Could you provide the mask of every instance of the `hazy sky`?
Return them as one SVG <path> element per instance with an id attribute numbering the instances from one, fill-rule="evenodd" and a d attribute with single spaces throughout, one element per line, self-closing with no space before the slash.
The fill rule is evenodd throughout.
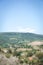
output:
<path id="1" fill-rule="evenodd" d="M 43 34 L 43 0 L 0 0 L 0 32 L 28 32 L 40 34 Z"/>

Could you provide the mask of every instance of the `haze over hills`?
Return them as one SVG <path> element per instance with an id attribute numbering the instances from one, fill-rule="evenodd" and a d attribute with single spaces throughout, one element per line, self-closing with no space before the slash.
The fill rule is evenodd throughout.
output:
<path id="1" fill-rule="evenodd" d="M 8 32 L 4 33 L 0 33 L 0 46 L 6 47 L 7 46 L 8 48 L 9 43 L 11 45 L 18 44 L 22 44 L 29 43 L 35 41 L 43 41 L 43 35 L 41 35 L 30 33 L 24 33 L 12 32 Z"/>

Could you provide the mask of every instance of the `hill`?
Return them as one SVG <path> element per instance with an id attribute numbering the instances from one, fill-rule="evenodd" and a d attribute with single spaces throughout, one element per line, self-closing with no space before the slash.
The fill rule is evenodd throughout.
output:
<path id="1" fill-rule="evenodd" d="M 30 33 L 23 33 L 11 32 L 7 32 L 5 33 L 0 33 L 0 46 L 5 47 L 9 47 L 9 45 L 15 46 L 13 45 L 16 44 L 18 45 L 19 44 L 24 44 L 29 43 L 35 41 L 43 41 L 43 35 L 41 35 Z"/>

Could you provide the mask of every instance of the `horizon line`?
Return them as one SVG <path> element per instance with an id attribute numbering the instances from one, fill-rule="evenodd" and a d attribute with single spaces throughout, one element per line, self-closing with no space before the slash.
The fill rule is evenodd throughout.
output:
<path id="1" fill-rule="evenodd" d="M 43 34 L 37 33 L 27 32 L 23 32 L 11 31 L 13 32 L 9 31 L 4 31 L 0 32 L 1 33 L 28 33 L 40 35 L 43 35 Z"/>

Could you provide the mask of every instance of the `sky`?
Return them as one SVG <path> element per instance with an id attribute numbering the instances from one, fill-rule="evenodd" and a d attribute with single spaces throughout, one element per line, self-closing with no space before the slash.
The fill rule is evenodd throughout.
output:
<path id="1" fill-rule="evenodd" d="M 26 34 L 26 32 L 39 34 L 43 34 L 43 0 L 0 0 L 0 32 L 25 32 Z"/>

